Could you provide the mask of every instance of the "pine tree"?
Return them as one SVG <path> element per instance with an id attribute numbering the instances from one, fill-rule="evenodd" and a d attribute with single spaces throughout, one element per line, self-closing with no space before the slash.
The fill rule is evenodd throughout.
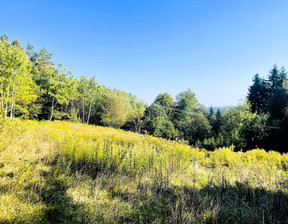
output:
<path id="1" fill-rule="evenodd" d="M 255 74 L 254 78 L 253 79 L 253 85 L 250 86 L 248 90 L 248 94 L 247 97 L 249 104 L 250 102 L 252 112 L 262 113 L 266 113 L 267 111 L 267 107 L 269 102 L 270 94 L 269 90 L 269 86 L 265 80 L 261 78 L 260 78 L 259 74 Z"/>
<path id="2" fill-rule="evenodd" d="M 270 88 L 271 88 L 270 92 L 271 96 L 272 96 L 274 92 L 277 88 L 281 88 L 283 85 L 283 83 L 286 79 L 287 81 L 287 73 L 284 67 L 282 67 L 280 71 L 277 66 L 278 65 L 274 65 L 270 72 L 268 79 L 270 83 Z"/>

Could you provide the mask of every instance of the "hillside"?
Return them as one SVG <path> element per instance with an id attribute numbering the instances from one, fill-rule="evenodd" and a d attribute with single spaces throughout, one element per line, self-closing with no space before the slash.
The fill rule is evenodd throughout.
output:
<path id="1" fill-rule="evenodd" d="M 276 152 L 257 149 L 246 152 L 233 152 L 233 148 L 221 148 L 211 152 L 193 148 L 182 143 L 114 129 L 59 121 L 51 122 L 23 121 L 15 119 L 0 121 L 0 223 L 288 223 L 288 172 L 288 155 Z"/>

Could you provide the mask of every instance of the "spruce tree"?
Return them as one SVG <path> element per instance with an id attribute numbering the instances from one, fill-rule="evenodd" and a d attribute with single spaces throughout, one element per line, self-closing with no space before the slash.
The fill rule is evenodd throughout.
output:
<path id="1" fill-rule="evenodd" d="M 253 79 L 253 84 L 249 87 L 248 92 L 247 98 L 249 103 L 250 103 L 252 112 L 262 113 L 266 113 L 267 112 L 267 108 L 269 101 L 270 95 L 269 86 L 267 82 L 257 74 L 256 73 Z"/>

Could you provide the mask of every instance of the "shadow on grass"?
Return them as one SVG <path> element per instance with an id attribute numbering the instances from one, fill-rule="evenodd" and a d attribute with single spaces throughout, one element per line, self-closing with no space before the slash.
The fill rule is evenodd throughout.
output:
<path id="1" fill-rule="evenodd" d="M 93 217 L 88 216 L 92 214 L 85 213 L 85 204 L 75 204 L 66 192 L 69 187 L 61 172 L 66 169 L 69 176 L 76 173 L 91 177 L 101 188 L 109 193 L 110 200 L 124 201 L 131 205 L 131 212 L 124 214 L 126 215 L 113 213 L 109 215 L 120 216 L 113 220 L 119 220 L 119 223 L 187 223 L 228 223 L 251 224 L 258 223 L 273 224 L 288 223 L 288 194 L 279 191 L 274 192 L 252 187 L 247 183 L 236 183 L 234 187 L 226 184 L 222 186 L 207 186 L 202 189 L 194 189 L 191 187 L 176 187 L 158 178 L 152 178 L 150 182 L 144 183 L 140 180 L 130 175 L 120 174 L 115 172 L 115 168 L 97 164 L 87 163 L 72 163 L 67 167 L 67 161 L 57 158 L 51 163 L 51 167 L 55 169 L 46 176 L 46 181 L 43 187 L 39 191 L 41 196 L 41 200 L 47 207 L 41 212 L 45 213 L 43 223 L 95 223 Z M 130 188 L 135 187 L 135 189 L 122 190 L 126 188 L 125 183 L 120 181 L 125 179 Z M 104 223 L 104 216 L 101 223 Z"/>
<path id="2" fill-rule="evenodd" d="M 45 164 L 52 169 L 48 172 L 44 172 L 39 175 L 44 177 L 45 182 L 37 185 L 34 190 L 36 195 L 38 195 L 34 201 L 34 203 L 40 203 L 45 205 L 43 209 L 39 211 L 37 211 L 38 215 L 42 217 L 40 222 L 36 218 L 37 222 L 30 220 L 26 220 L 22 222 L 25 223 L 85 223 L 85 215 L 83 212 L 83 205 L 74 203 L 71 197 L 67 195 L 67 189 L 69 188 L 68 181 L 68 177 L 61 172 L 65 170 L 63 167 L 66 166 L 64 162 L 58 155 Z M 37 216 L 37 214 L 34 215 Z"/>
<path id="3" fill-rule="evenodd" d="M 76 162 L 75 161 L 71 162 L 70 170 L 71 174 L 75 174 L 76 173 L 84 175 L 87 175 L 94 179 L 98 177 L 98 173 L 99 174 L 103 175 L 101 174 L 105 173 L 108 175 L 112 174 L 113 173 L 120 173 L 118 170 L 117 166 L 114 164 L 112 163 L 114 162 L 108 163 L 107 161 L 101 162 L 102 161 L 97 162 L 93 161 L 93 162 L 82 160 L 84 161 L 80 160 Z M 120 172 L 122 174 L 126 176 L 131 176 L 131 177 L 135 176 L 135 173 L 131 172 L 128 170 L 124 170 Z"/>
<path id="4" fill-rule="evenodd" d="M 235 186 L 229 186 L 215 187 L 208 186 L 200 191 L 200 195 L 206 195 L 210 202 L 213 198 L 217 199 L 218 206 L 218 210 L 217 219 L 218 223 L 256 223 L 277 224 L 288 223 L 288 194 L 281 191 L 269 191 L 259 188 L 255 188 L 251 187 L 248 183 L 242 183 L 236 182 Z"/>
<path id="5" fill-rule="evenodd" d="M 111 196 L 128 202 L 132 202 L 133 213 L 129 216 L 121 217 L 122 223 L 208 223 L 235 223 L 252 224 L 256 223 L 277 224 L 288 223 L 288 194 L 281 191 L 275 192 L 249 186 L 249 183 L 236 183 L 235 186 L 206 186 L 205 188 L 198 190 L 191 187 L 180 187 L 166 186 L 155 182 L 151 185 L 138 184 L 137 190 L 134 193 L 124 192 L 118 187 L 109 186 L 109 181 L 107 180 L 102 187 L 109 191 Z M 112 178 L 106 176 L 107 179 Z"/>
<path id="6" fill-rule="evenodd" d="M 122 191 L 120 186 L 114 188 L 115 181 L 109 181 L 109 179 L 118 178 L 122 176 L 129 179 L 132 182 L 137 180 L 130 175 L 126 175 L 122 173 L 117 176 L 115 167 L 108 167 L 87 163 L 81 163 L 73 164 L 72 172 L 81 172 L 94 178 L 102 175 L 104 179 L 102 187 L 109 192 L 112 198 L 119 198 L 122 200 L 132 202 L 133 212 L 130 217 L 121 217 L 122 223 L 205 223 L 260 223 L 273 224 L 288 223 L 288 194 L 281 191 L 268 191 L 264 189 L 251 187 L 248 183 L 241 183 L 237 182 L 232 187 L 226 183 L 221 186 L 207 186 L 202 189 L 198 190 L 191 187 L 177 187 L 169 186 L 160 179 L 153 179 L 152 184 L 146 185 L 137 183 L 137 190 L 132 193 L 128 191 Z"/>

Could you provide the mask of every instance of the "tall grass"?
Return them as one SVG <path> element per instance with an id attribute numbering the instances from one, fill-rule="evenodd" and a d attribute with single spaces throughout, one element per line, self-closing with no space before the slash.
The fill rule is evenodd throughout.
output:
<path id="1" fill-rule="evenodd" d="M 212 152 L 191 147 L 180 142 L 170 141 L 115 129 L 63 122 L 45 122 L 16 120 L 4 120 L 0 121 L 0 223 L 288 223 L 288 155 L 272 151 L 268 152 L 258 149 L 245 152 L 234 152 L 233 147 L 216 149 Z"/>

